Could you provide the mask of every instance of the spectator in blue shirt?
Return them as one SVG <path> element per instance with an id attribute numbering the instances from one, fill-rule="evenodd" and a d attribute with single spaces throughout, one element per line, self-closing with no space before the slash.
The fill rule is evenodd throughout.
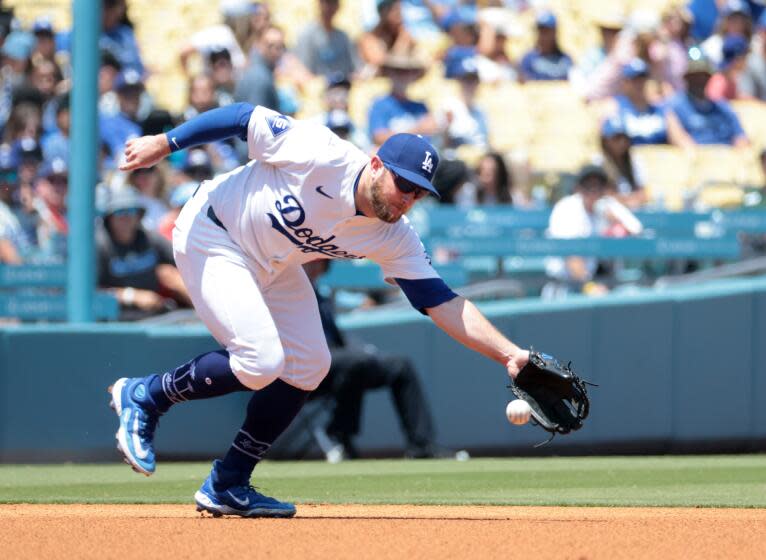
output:
<path id="1" fill-rule="evenodd" d="M 523 56 L 521 63 L 521 78 L 526 81 L 539 80 L 566 80 L 573 63 L 570 57 L 561 50 L 557 41 L 557 23 L 555 15 L 550 12 L 544 12 L 538 15 L 536 22 L 537 30 L 537 37 L 535 47 Z"/>
<path id="2" fill-rule="evenodd" d="M 108 50 L 116 57 L 122 66 L 123 70 L 133 70 L 143 76 L 145 70 L 135 36 L 132 27 L 126 23 L 126 0 L 103 0 L 103 13 L 102 17 L 103 29 L 99 42 L 99 47 L 103 50 Z"/>
<path id="3" fill-rule="evenodd" d="M 447 98 L 439 109 L 437 120 L 444 129 L 444 148 L 452 148 L 466 144 L 482 148 L 486 148 L 488 144 L 488 129 L 485 115 L 475 103 L 476 92 L 479 84 L 478 64 L 476 57 L 468 55 L 460 57 L 453 57 L 446 66 L 445 71 L 446 78 L 456 80 L 459 85 L 460 96 Z"/>
<path id="4" fill-rule="evenodd" d="M 667 144 L 667 125 L 663 109 L 650 103 L 646 94 L 646 85 L 649 74 L 649 67 L 641 58 L 635 58 L 622 67 L 622 94 L 614 97 L 616 105 L 616 115 L 623 124 L 625 131 L 633 145 L 642 144 Z"/>
<path id="5" fill-rule="evenodd" d="M 382 69 L 385 75 L 391 79 L 391 93 L 375 100 L 369 111 L 369 133 L 373 143 L 380 145 L 389 137 L 394 134 L 401 133 L 421 134 L 427 136 L 437 133 L 438 129 L 435 119 L 429 112 L 425 104 L 410 99 L 407 95 L 407 88 L 413 83 L 422 77 L 425 71 L 425 64 L 414 57 L 395 55 L 389 55 L 385 60 Z"/>
<path id="6" fill-rule="evenodd" d="M 56 106 L 56 130 L 50 134 L 42 138 L 41 144 L 43 155 L 46 160 L 51 160 L 57 157 L 68 161 L 69 157 L 70 106 L 69 94 L 64 94 L 57 99 Z"/>
<path id="7" fill-rule="evenodd" d="M 114 159 L 119 159 L 125 144 L 131 138 L 141 136 L 142 130 L 138 122 L 138 112 L 141 94 L 144 90 L 144 85 L 139 74 L 134 70 L 128 70 L 120 73 L 115 81 L 115 88 L 117 93 L 120 112 L 113 116 L 100 115 L 100 133 L 102 142 L 108 145 L 112 157 L 103 163 L 109 168 L 114 165 Z"/>
<path id="8" fill-rule="evenodd" d="M 705 89 L 714 69 L 712 64 L 699 49 L 695 47 L 689 50 L 689 61 L 684 77 L 688 91 L 680 92 L 670 99 L 667 106 L 668 133 L 673 143 L 685 147 L 701 144 L 721 144 L 747 148 L 750 144 L 736 115 L 728 103 L 721 101 L 713 101 L 705 94 Z"/>

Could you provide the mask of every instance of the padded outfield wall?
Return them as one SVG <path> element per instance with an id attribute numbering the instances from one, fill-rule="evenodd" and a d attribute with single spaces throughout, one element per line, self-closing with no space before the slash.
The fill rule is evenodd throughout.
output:
<path id="1" fill-rule="evenodd" d="M 530 345 L 572 360 L 577 371 L 595 383 L 591 417 L 582 431 L 555 441 L 538 453 L 715 450 L 750 450 L 766 448 L 766 279 L 722 282 L 701 287 L 611 296 L 600 300 L 578 298 L 555 304 L 532 301 L 501 302 L 482 306 L 484 312 L 519 344 Z M 118 458 L 114 447 L 115 416 L 107 406 L 106 386 L 116 378 L 158 372 L 217 346 L 202 327 L 145 327 L 128 324 L 102 324 L 86 327 L 37 325 L 0 329 L 0 461 L 90 460 Z M 406 353 L 415 361 L 436 420 L 439 442 L 445 446 L 499 454 L 528 453 L 544 432 L 531 426 L 513 427 L 504 418 L 504 408 L 509 398 L 503 368 L 463 348 L 414 311 L 369 313 L 342 319 L 353 338 L 377 344 L 383 350 Z M 162 419 L 156 442 L 160 457 L 212 457 L 223 453 L 240 423 L 248 395 L 237 394 L 178 406 Z M 394 454 L 404 443 L 389 395 L 380 391 L 367 397 L 359 449 Z M 306 430 L 297 429 L 291 437 L 308 439 Z"/>

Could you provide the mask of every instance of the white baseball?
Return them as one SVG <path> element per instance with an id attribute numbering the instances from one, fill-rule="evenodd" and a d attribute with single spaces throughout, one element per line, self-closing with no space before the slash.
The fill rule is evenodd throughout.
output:
<path id="1" fill-rule="evenodd" d="M 529 420 L 531 415 L 531 407 L 527 402 L 521 399 L 517 399 L 508 403 L 506 410 L 506 416 L 511 424 L 520 425 L 526 424 Z"/>

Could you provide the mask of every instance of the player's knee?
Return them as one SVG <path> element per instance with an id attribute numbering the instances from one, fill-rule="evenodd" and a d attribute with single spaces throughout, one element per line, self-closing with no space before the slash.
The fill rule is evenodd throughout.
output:
<path id="1" fill-rule="evenodd" d="M 319 372 L 322 380 L 326 377 L 329 372 L 331 365 L 332 360 L 330 350 L 325 346 L 319 353 L 318 351 L 317 361 Z"/>
<path id="2" fill-rule="evenodd" d="M 280 377 L 284 370 L 285 366 L 285 353 L 280 344 L 274 344 L 266 351 L 243 350 L 232 355 L 232 363 L 236 365 L 236 372 L 242 383 L 249 387 L 257 389 L 263 385 L 269 383 L 274 379 Z"/>

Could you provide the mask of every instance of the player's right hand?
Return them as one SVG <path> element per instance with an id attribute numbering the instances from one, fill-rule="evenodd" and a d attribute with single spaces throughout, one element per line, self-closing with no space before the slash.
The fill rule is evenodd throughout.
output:
<path id="1" fill-rule="evenodd" d="M 127 142 L 125 149 L 124 160 L 119 168 L 123 171 L 129 171 L 140 168 L 146 168 L 151 167 L 156 164 L 171 153 L 170 147 L 165 133 L 156 135 L 144 136 L 132 139 Z"/>

